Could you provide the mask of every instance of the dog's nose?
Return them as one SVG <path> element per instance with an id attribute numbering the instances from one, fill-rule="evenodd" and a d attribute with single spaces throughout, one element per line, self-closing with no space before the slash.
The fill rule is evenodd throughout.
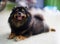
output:
<path id="1" fill-rule="evenodd" d="M 21 15 L 20 11 L 18 14 Z"/>

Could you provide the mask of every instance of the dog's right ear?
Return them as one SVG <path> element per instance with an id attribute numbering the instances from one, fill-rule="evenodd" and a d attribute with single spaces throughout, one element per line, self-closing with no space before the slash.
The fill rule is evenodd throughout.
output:
<path id="1" fill-rule="evenodd" d="M 13 16 L 15 12 L 15 8 L 17 7 L 13 7 L 12 11 L 11 11 L 8 21 L 9 23 L 13 17 Z"/>
<path id="2" fill-rule="evenodd" d="M 17 6 L 13 7 L 10 15 L 14 14 L 16 7 Z"/>
<path id="3" fill-rule="evenodd" d="M 15 11 L 16 6 L 14 7 L 13 7 L 12 11 Z"/>

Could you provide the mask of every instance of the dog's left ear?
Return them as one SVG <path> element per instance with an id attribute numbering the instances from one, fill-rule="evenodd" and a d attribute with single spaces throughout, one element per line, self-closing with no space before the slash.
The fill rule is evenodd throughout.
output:
<path id="1" fill-rule="evenodd" d="M 27 16 L 31 17 L 31 13 L 29 12 L 28 7 L 24 7 L 26 12 Z"/>
<path id="2" fill-rule="evenodd" d="M 27 17 L 32 17 L 30 12 L 25 13 L 27 14 Z"/>
<path id="3" fill-rule="evenodd" d="M 29 10 L 27 9 L 29 8 L 25 7 L 26 10 Z"/>
<path id="4" fill-rule="evenodd" d="M 28 11 L 27 10 L 27 15 L 30 17 L 32 17 L 32 14 Z"/>

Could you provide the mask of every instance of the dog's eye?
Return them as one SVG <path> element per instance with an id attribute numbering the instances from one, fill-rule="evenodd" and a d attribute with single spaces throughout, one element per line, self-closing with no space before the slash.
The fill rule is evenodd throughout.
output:
<path id="1" fill-rule="evenodd" d="M 25 18 L 23 15 L 22 18 Z"/>
<path id="2" fill-rule="evenodd" d="M 26 16 L 22 16 L 22 18 L 26 18 Z"/>

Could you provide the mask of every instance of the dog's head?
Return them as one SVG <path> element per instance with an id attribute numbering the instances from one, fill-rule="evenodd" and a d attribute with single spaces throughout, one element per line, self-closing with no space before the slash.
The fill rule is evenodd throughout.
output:
<path id="1" fill-rule="evenodd" d="M 14 7 L 10 16 L 14 24 L 18 27 L 21 25 L 22 25 L 27 21 L 28 17 L 31 17 L 31 15 L 25 7 L 15 7 L 15 9 Z"/>

